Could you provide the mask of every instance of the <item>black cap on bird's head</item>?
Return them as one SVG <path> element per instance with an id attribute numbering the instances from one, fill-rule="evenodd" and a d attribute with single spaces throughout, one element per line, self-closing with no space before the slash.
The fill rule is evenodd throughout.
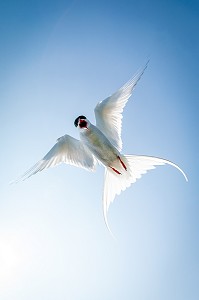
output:
<path id="1" fill-rule="evenodd" d="M 81 119 L 86 120 L 86 117 L 82 115 L 78 117 L 77 117 L 74 122 L 74 124 L 77 128 L 79 120 L 81 120 L 79 119 L 83 120 Z"/>

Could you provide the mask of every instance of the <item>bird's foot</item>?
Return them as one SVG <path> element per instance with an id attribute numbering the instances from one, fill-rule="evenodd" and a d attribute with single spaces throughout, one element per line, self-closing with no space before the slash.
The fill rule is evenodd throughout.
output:
<path id="1" fill-rule="evenodd" d="M 110 166 L 111 169 L 116 173 L 120 175 L 122 174 L 116 169 Z"/>
<path id="2" fill-rule="evenodd" d="M 125 170 L 126 171 L 127 171 L 127 167 L 126 166 L 123 162 L 119 156 L 118 157 L 118 158 L 120 162 Z"/>

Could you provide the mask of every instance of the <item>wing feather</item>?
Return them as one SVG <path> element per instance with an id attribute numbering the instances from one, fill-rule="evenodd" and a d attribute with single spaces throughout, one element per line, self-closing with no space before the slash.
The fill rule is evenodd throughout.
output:
<path id="1" fill-rule="evenodd" d="M 61 163 L 64 163 L 89 170 L 94 172 L 96 165 L 97 161 L 89 150 L 84 146 L 82 142 L 68 135 L 64 135 L 57 140 L 57 142 L 45 156 L 32 167 L 16 180 L 12 183 L 16 183 L 22 180 L 24 180 L 37 173 L 43 170 L 48 168 L 53 167 Z"/>
<path id="2" fill-rule="evenodd" d="M 96 125 L 107 137 L 116 148 L 121 152 L 122 146 L 121 134 L 122 122 L 122 113 L 124 108 L 136 85 L 140 79 L 148 65 L 149 60 L 145 66 L 134 75 L 132 79 L 131 79 L 125 84 L 117 91 L 103 101 L 99 102 L 95 108 Z"/>

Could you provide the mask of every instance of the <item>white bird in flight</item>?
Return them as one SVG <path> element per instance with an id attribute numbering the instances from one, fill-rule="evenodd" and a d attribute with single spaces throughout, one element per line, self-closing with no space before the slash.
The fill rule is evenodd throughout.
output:
<path id="1" fill-rule="evenodd" d="M 80 141 L 67 134 L 59 138 L 56 143 L 46 155 L 30 169 L 18 179 L 15 182 L 26 179 L 35 174 L 45 169 L 64 163 L 83 168 L 90 171 L 95 171 L 97 164 L 102 164 L 105 168 L 105 172 L 103 196 L 103 210 L 105 222 L 111 233 L 107 219 L 107 215 L 110 203 L 114 201 L 115 196 L 118 195 L 148 171 L 155 168 L 155 166 L 168 164 L 178 169 L 184 176 L 187 182 L 187 177 L 181 168 L 172 162 L 164 159 L 150 156 L 136 155 L 125 155 L 121 153 L 122 147 L 121 131 L 122 123 L 122 112 L 136 85 L 147 67 L 148 63 L 139 71 L 125 84 L 113 94 L 97 104 L 94 111 L 97 125 L 93 125 L 86 117 L 82 115 L 76 118 L 74 125 L 79 129 Z"/>

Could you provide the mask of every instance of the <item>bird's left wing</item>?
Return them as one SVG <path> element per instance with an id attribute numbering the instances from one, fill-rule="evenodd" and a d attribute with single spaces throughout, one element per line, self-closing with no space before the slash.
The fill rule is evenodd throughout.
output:
<path id="1" fill-rule="evenodd" d="M 95 108 L 96 125 L 107 137 L 116 148 L 121 152 L 122 146 L 121 134 L 122 120 L 122 113 L 125 106 L 128 100 L 131 95 L 133 90 L 147 67 L 149 60 L 144 67 L 136 73 L 132 79 L 131 79 L 117 91 L 103 101 L 99 102 Z"/>
<path id="2" fill-rule="evenodd" d="M 64 163 L 72 165 L 92 171 L 94 171 L 96 166 L 97 161 L 89 150 L 84 146 L 82 142 L 68 135 L 64 135 L 57 140 L 57 142 L 47 154 L 31 168 L 29 170 L 16 180 L 12 183 L 16 183 L 22 180 L 24 180 L 37 173 L 43 170 L 57 165 L 61 163 Z"/>

